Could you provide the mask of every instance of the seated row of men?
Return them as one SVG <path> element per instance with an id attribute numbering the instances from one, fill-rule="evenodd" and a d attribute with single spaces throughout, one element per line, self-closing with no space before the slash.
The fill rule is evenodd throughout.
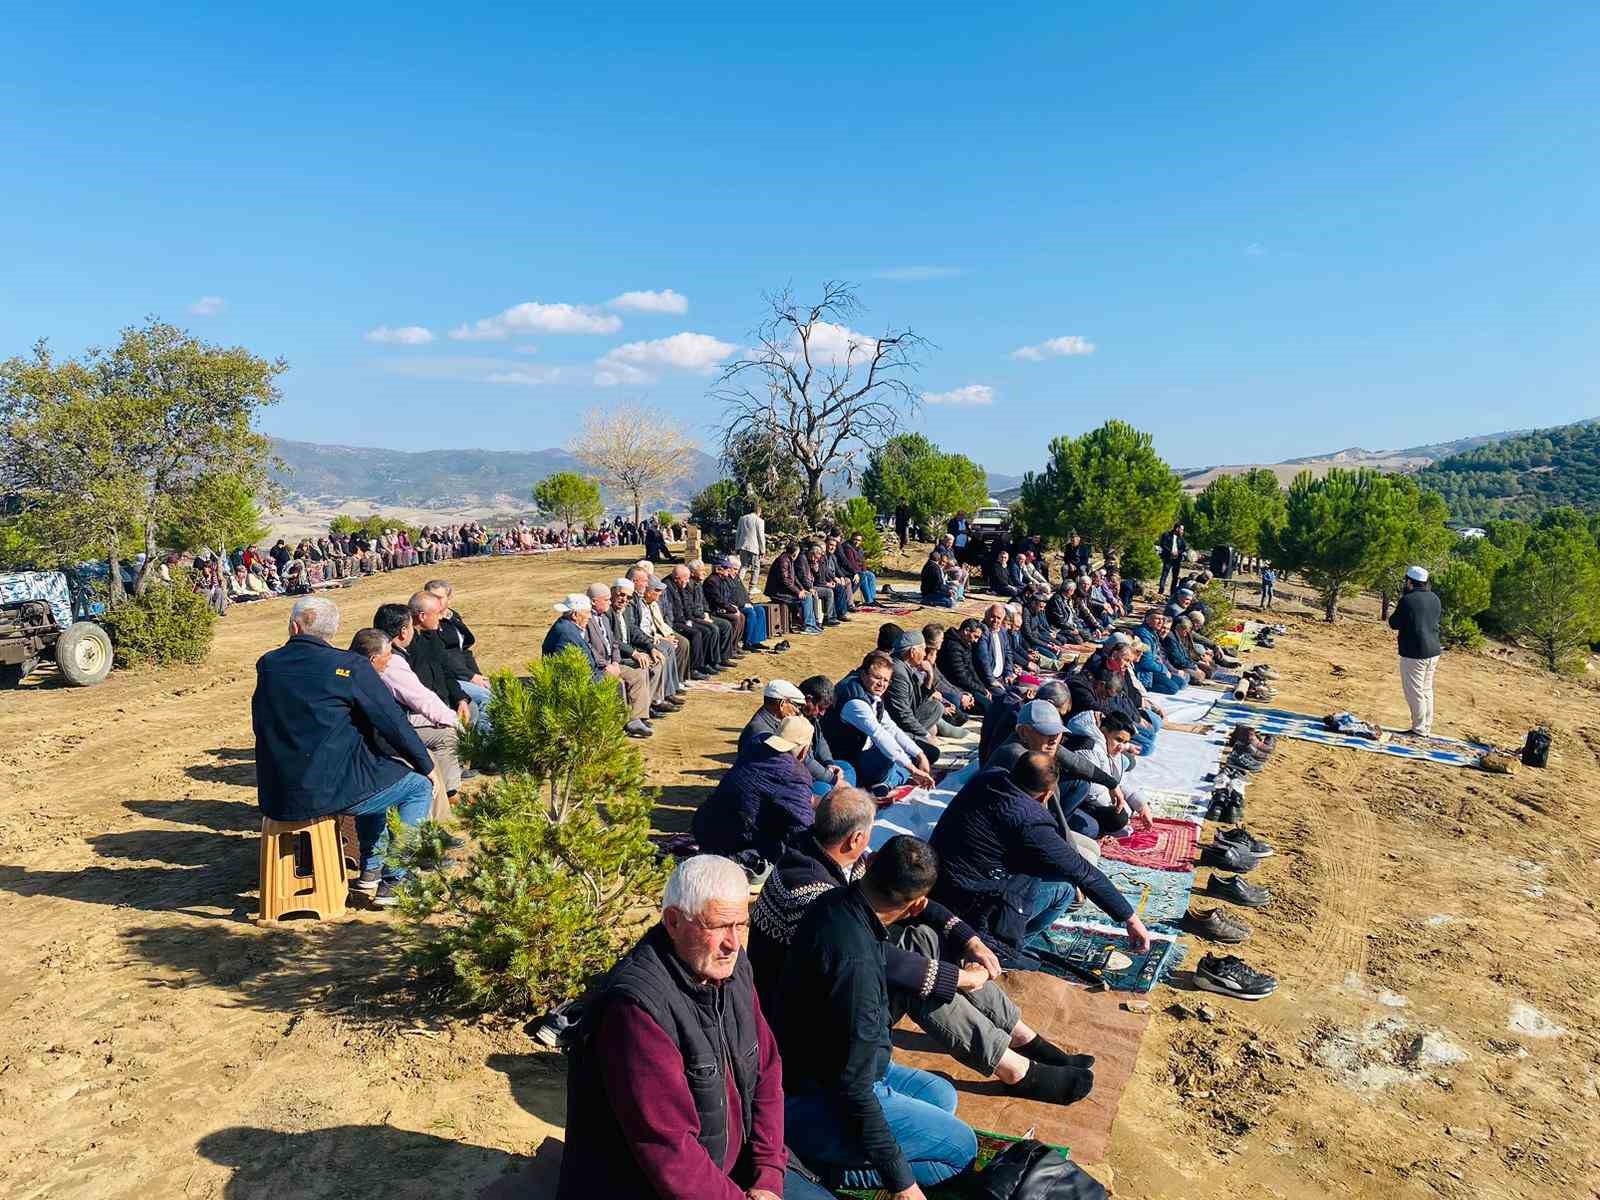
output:
<path id="1" fill-rule="evenodd" d="M 786 543 L 770 566 L 763 591 L 771 602 L 786 604 L 801 614 L 805 634 L 819 634 L 823 627 L 846 621 L 855 607 L 855 591 L 860 591 L 861 603 L 876 604 L 877 594 L 876 575 L 867 567 L 863 535 L 856 533 L 845 539 L 831 533 L 821 539 Z"/>

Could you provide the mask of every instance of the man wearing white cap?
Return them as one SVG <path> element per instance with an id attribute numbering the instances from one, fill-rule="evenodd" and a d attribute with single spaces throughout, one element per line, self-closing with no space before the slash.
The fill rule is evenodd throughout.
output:
<path id="1" fill-rule="evenodd" d="M 619 646 L 623 647 L 625 657 L 631 649 L 634 665 L 648 668 L 652 683 L 652 706 L 678 710 L 685 705 L 679 694 L 683 690 L 677 678 L 676 661 L 672 654 L 663 652 L 654 639 L 638 626 L 634 613 L 635 585 L 627 578 L 618 578 L 611 584 L 611 603 L 609 617 L 612 631 Z"/>
<path id="2" fill-rule="evenodd" d="M 1410 711 L 1411 733 L 1426 736 L 1431 734 L 1434 712 L 1434 677 L 1441 650 L 1439 630 L 1442 605 L 1437 595 L 1431 591 L 1428 571 L 1419 565 L 1413 565 L 1407 570 L 1403 594 L 1390 617 L 1389 626 L 1398 632 L 1398 647 L 1402 687 Z"/>
<path id="3" fill-rule="evenodd" d="M 588 596 L 581 592 L 568 595 L 553 607 L 558 617 L 542 642 L 541 655 L 547 657 L 563 653 L 570 648 L 578 651 L 588 664 L 594 678 L 611 677 L 622 687 L 621 668 L 615 663 L 600 664 L 585 631 L 593 615 L 593 607 Z M 649 712 L 649 691 L 641 687 L 633 698 L 624 690 L 622 695 L 629 700 L 631 715 L 624 729 L 629 736 L 639 738 L 652 736 L 653 730 L 644 717 Z"/>

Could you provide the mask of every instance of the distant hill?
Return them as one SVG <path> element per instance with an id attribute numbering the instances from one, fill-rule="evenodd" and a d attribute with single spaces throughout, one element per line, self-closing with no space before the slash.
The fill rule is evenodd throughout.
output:
<path id="1" fill-rule="evenodd" d="M 1478 525 L 1499 517 L 1531 518 L 1550 508 L 1568 504 L 1592 510 L 1600 508 L 1600 417 L 1571 425 L 1524 432 L 1441 459 L 1418 473 L 1418 483 L 1442 495 L 1455 519 Z"/>
<path id="2" fill-rule="evenodd" d="M 336 506 L 354 501 L 384 506 L 446 511 L 522 512 L 531 509 L 530 488 L 549 474 L 565 470 L 588 471 L 584 464 L 562 449 L 532 451 L 446 450 L 411 452 L 372 448 L 338 446 L 273 439 L 273 451 L 288 468 L 275 476 L 295 504 Z M 664 505 L 682 507 L 689 497 L 720 475 L 714 457 L 695 450 L 689 475 L 670 489 L 671 494 L 651 499 Z M 616 505 L 622 504 L 619 498 L 608 497 Z"/>

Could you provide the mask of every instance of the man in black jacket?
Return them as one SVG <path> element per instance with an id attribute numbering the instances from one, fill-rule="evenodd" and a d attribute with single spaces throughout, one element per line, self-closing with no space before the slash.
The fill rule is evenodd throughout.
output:
<path id="1" fill-rule="evenodd" d="M 387 812 L 394 808 L 404 826 L 414 826 L 427 817 L 432 801 L 432 760 L 404 713 L 365 657 L 333 648 L 328 640 L 338 632 L 339 609 L 327 598 L 310 596 L 297 599 L 290 612 L 287 644 L 259 658 L 251 712 L 256 748 L 258 802 L 265 817 L 281 821 L 301 821 L 341 813 L 355 816 L 363 873 L 351 886 L 384 907 L 396 903 L 400 873 L 383 871 Z M 399 758 L 383 757 L 374 749 L 373 736 L 381 737 Z"/>
<path id="2" fill-rule="evenodd" d="M 453 587 L 447 580 L 435 579 L 425 583 L 424 590 L 436 596 L 442 605 L 439 634 L 446 651 L 446 662 L 451 673 L 457 680 L 471 707 L 473 725 L 486 724 L 486 709 L 491 696 L 489 682 L 480 667 L 473 652 L 475 636 L 459 613 L 453 609 Z"/>
<path id="3" fill-rule="evenodd" d="M 1009 771 L 983 770 L 956 795 L 940 818 L 931 840 L 940 855 L 940 873 L 933 895 L 973 926 L 1007 964 L 1026 967 L 1031 961 L 1024 945 L 1029 937 L 1050 927 L 1072 902 L 1079 887 L 1113 920 L 1125 925 L 1131 944 L 1141 952 L 1149 947 L 1149 933 L 1122 893 L 1061 832 L 1046 806 L 1059 781 L 1054 755 L 1029 751 Z"/>
<path id="4" fill-rule="evenodd" d="M 691 568 L 701 582 L 701 589 L 710 615 L 719 620 L 728 622 L 732 626 L 730 658 L 735 659 L 743 657 L 745 653 L 747 615 L 744 610 L 750 599 L 738 576 L 737 559 L 731 568 L 725 559 L 711 566 L 701 562 L 690 563 Z"/>
<path id="5" fill-rule="evenodd" d="M 661 598 L 661 609 L 672 630 L 690 643 L 690 677 L 694 679 L 709 679 L 720 669 L 720 642 L 717 630 L 709 621 L 698 619 L 694 594 L 689 586 L 689 574 L 687 568 L 679 564 L 667 579 Z"/>
<path id="6" fill-rule="evenodd" d="M 1184 526 L 1177 522 L 1170 530 L 1163 534 L 1159 541 L 1160 556 L 1162 561 L 1162 571 L 1157 591 L 1161 593 L 1167 593 L 1169 576 L 1173 585 L 1176 586 L 1184 564 L 1188 549 L 1184 534 Z"/>
<path id="7" fill-rule="evenodd" d="M 954 608 L 956 604 L 953 590 L 942 563 L 942 555 L 935 549 L 930 554 L 923 566 L 920 576 L 920 588 L 921 602 L 926 606 Z"/>
<path id="8" fill-rule="evenodd" d="M 926 1200 L 922 1188 L 936 1186 L 967 1168 L 976 1157 L 976 1135 L 955 1116 L 956 1089 L 944 1078 L 891 1062 L 890 1020 L 891 1000 L 885 967 L 889 926 L 922 913 L 938 871 L 937 859 L 926 842 L 901 834 L 879 849 L 859 883 L 835 888 L 812 903 L 799 923 L 784 962 L 773 1024 L 785 1065 L 785 1128 L 788 1145 L 832 1187 L 885 1188 L 898 1200 Z"/>
<path id="9" fill-rule="evenodd" d="M 892 925 L 884 951 L 892 1023 L 908 1013 L 941 1047 L 969 1069 L 998 1078 L 1014 1094 L 1055 1101 L 1065 1097 L 1073 1080 L 1060 1069 L 1085 1070 L 1093 1065 L 1090 1056 L 1066 1054 L 1024 1023 L 1016 1006 L 997 984 L 1001 964 L 973 930 L 943 907 L 930 901 L 920 914 Z M 840 786 L 819 800 L 810 830 L 789 841 L 752 910 L 748 953 L 764 1008 L 776 1012 L 784 963 L 800 920 L 814 901 L 861 878 L 877 807 L 868 792 Z"/>
<path id="10" fill-rule="evenodd" d="M 984 634 L 983 624 L 974 618 L 966 618 L 957 629 L 948 632 L 941 645 L 938 657 L 938 668 L 950 683 L 972 697 L 975 711 L 984 713 L 998 694 L 980 680 L 973 656 L 973 649 Z"/>
<path id="11" fill-rule="evenodd" d="M 1441 602 L 1430 586 L 1428 570 L 1415 565 L 1408 569 L 1403 594 L 1390 617 L 1389 625 L 1398 632 L 1398 646 L 1402 687 L 1410 711 L 1411 723 L 1410 734 L 1430 736 L 1434 717 L 1434 679 L 1441 650 L 1440 634 Z"/>
<path id="12" fill-rule="evenodd" d="M 923 669 L 926 652 L 925 638 L 919 629 L 899 632 L 892 649 L 893 673 L 885 698 L 886 710 L 893 721 L 921 744 L 930 761 L 937 759 L 937 749 L 930 740 L 936 732 L 939 721 L 955 709 L 932 689 L 929 677 Z"/>
<path id="13" fill-rule="evenodd" d="M 407 606 L 417 632 L 407 652 L 410 664 L 421 682 L 436 694 L 446 705 L 461 711 L 463 724 L 470 722 L 470 705 L 465 693 L 450 667 L 446 644 L 440 633 L 443 605 L 438 597 L 424 590 L 412 595 Z"/>

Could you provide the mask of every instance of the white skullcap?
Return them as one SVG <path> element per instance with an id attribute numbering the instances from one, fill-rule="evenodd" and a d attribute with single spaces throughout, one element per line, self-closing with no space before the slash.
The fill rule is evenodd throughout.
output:
<path id="1" fill-rule="evenodd" d="M 555 612 L 563 614 L 570 614 L 576 612 L 592 612 L 592 605 L 588 596 L 580 592 L 566 595 L 565 599 L 553 606 Z"/>
<path id="2" fill-rule="evenodd" d="M 1419 565 L 1413 565 L 1406 571 L 1406 577 L 1411 580 L 1421 583 L 1427 582 L 1429 578 L 1429 572 L 1424 568 Z"/>

